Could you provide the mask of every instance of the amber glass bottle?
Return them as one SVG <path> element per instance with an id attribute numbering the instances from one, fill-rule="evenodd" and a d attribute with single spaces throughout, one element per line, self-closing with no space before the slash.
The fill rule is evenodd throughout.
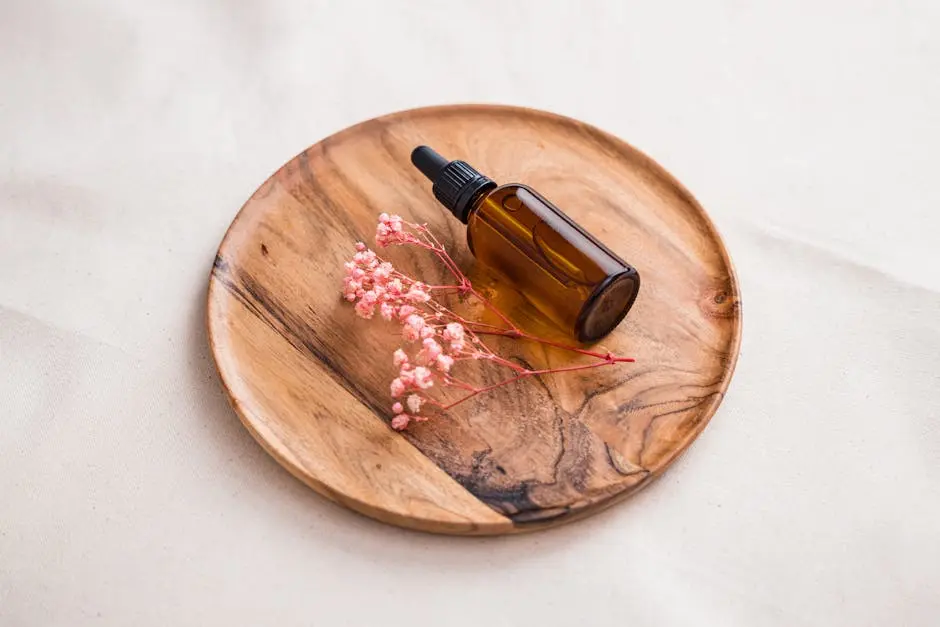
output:
<path id="1" fill-rule="evenodd" d="M 412 161 L 433 183 L 433 191 L 437 199 L 468 227 L 468 244 L 478 260 L 501 274 L 541 312 L 556 324 L 582 342 L 593 342 L 605 336 L 620 323 L 636 299 L 640 283 L 638 272 L 534 190 L 524 185 L 513 183 L 500 186 L 462 161 L 449 161 L 426 146 L 420 146 L 412 152 Z"/>

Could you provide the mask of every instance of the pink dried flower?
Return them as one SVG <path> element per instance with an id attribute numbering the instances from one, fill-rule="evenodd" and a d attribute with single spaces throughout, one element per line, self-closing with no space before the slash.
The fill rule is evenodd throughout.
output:
<path id="1" fill-rule="evenodd" d="M 407 354 L 400 348 L 395 350 L 393 354 L 393 362 L 396 367 L 403 365 L 408 363 L 409 359 Z"/>
<path id="2" fill-rule="evenodd" d="M 387 302 L 383 302 L 380 307 L 380 313 L 383 319 L 387 321 L 391 321 L 395 313 L 395 309 L 392 305 Z"/>
<path id="3" fill-rule="evenodd" d="M 422 328 L 425 326 L 425 320 L 420 315 L 414 314 L 410 314 L 407 318 L 403 327 L 403 337 L 410 342 L 419 339 Z"/>
<path id="4" fill-rule="evenodd" d="M 409 243 L 413 237 L 408 233 L 404 232 L 403 221 L 401 217 L 397 215 L 389 215 L 383 212 L 379 217 L 379 222 L 376 228 L 376 241 L 378 245 L 384 247 L 389 245 L 398 244 Z"/>
<path id="5" fill-rule="evenodd" d="M 385 262 L 379 265 L 372 273 L 373 280 L 377 283 L 381 285 L 388 281 L 390 279 L 393 268 L 392 264 Z"/>
<path id="6" fill-rule="evenodd" d="M 417 285 L 413 285 L 409 291 L 405 296 L 406 299 L 413 303 L 425 303 L 431 300 L 430 294 L 424 289 L 419 288 Z"/>
<path id="7" fill-rule="evenodd" d="M 439 370 L 445 373 L 448 373 L 454 364 L 454 360 L 450 355 L 443 355 L 438 356 L 436 360 L 436 365 Z"/>
<path id="8" fill-rule="evenodd" d="M 401 396 L 406 390 L 406 386 L 400 377 L 393 379 L 390 385 L 390 393 L 393 398 L 397 398 Z"/>
<path id="9" fill-rule="evenodd" d="M 417 312 L 416 308 L 410 305 L 402 305 L 398 310 L 398 315 L 401 320 L 405 320 L 411 315 Z"/>
<path id="10" fill-rule="evenodd" d="M 405 429 L 408 425 L 409 421 L 409 415 L 401 413 L 392 418 L 391 423 L 392 428 L 396 430 L 401 430 Z"/>
<path id="11" fill-rule="evenodd" d="M 355 249 L 358 251 L 364 251 L 367 249 L 366 245 L 362 242 L 357 242 L 355 245 Z"/>
<path id="12" fill-rule="evenodd" d="M 457 322 L 451 322 L 446 325 L 442 334 L 442 338 L 450 342 L 450 350 L 456 353 L 463 351 L 465 338 L 465 329 L 463 325 Z"/>
<path id="13" fill-rule="evenodd" d="M 415 394 L 408 395 L 408 397 L 406 402 L 409 410 L 413 414 L 418 414 L 424 401 L 419 395 Z"/>
<path id="14" fill-rule="evenodd" d="M 356 263 L 365 266 L 371 270 L 377 263 L 376 255 L 373 251 L 366 249 L 362 249 L 354 255 L 353 260 Z"/>
<path id="15" fill-rule="evenodd" d="M 425 367 L 421 366 L 417 366 L 414 370 L 414 385 L 421 389 L 427 389 L 433 386 L 433 375 L 431 371 Z"/>
<path id="16" fill-rule="evenodd" d="M 400 370 L 398 379 L 399 378 L 406 387 L 414 384 L 415 376 L 415 372 L 407 365 L 403 365 Z"/>
<path id="17" fill-rule="evenodd" d="M 392 405 L 392 412 L 396 414 L 399 414 L 403 412 L 403 407 L 401 403 L 397 402 Z"/>
<path id="18" fill-rule="evenodd" d="M 432 338 L 437 334 L 434 328 L 429 326 L 426 326 L 421 329 L 420 336 L 422 340 Z"/>
<path id="19" fill-rule="evenodd" d="M 365 319 L 371 319 L 374 314 L 376 298 L 374 292 L 368 291 L 370 292 L 365 292 L 355 306 L 356 314 Z"/>
<path id="20" fill-rule="evenodd" d="M 442 354 L 443 350 L 439 343 L 432 338 L 426 338 L 423 342 L 423 351 L 428 362 L 433 362 L 439 356 Z"/>
<path id="21" fill-rule="evenodd" d="M 452 322 L 446 325 L 442 335 L 445 340 L 452 341 L 459 341 L 464 339 L 464 327 L 460 323 Z"/>

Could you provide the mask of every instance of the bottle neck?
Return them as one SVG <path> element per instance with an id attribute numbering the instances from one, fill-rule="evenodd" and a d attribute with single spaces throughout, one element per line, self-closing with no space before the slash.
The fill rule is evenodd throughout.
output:
<path id="1" fill-rule="evenodd" d="M 492 191 L 497 188 L 497 184 L 490 180 L 484 185 L 482 185 L 476 189 L 470 190 L 465 199 L 462 199 L 452 210 L 453 215 L 464 224 L 468 224 L 470 218 L 479 208 Z"/>
<path id="2" fill-rule="evenodd" d="M 473 209 L 483 196 L 496 187 L 496 183 L 462 160 L 449 161 L 428 146 L 418 146 L 412 151 L 411 158 L 413 164 L 433 183 L 432 192 L 437 200 L 462 222 L 466 224 Z"/>

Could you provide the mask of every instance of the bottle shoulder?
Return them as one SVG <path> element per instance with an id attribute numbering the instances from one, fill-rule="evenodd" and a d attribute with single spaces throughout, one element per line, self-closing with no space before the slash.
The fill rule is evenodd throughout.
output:
<path id="1" fill-rule="evenodd" d="M 513 191 L 519 189 L 523 189 L 533 193 L 537 193 L 533 188 L 527 185 L 520 183 L 506 183 L 496 187 L 491 193 L 504 192 L 509 191 Z"/>
<path id="2" fill-rule="evenodd" d="M 526 185 L 519 183 L 505 183 L 494 188 L 480 198 L 471 212 L 471 214 L 475 213 L 486 205 L 497 206 L 509 209 L 513 203 L 519 204 L 518 200 L 519 192 L 523 192 L 523 195 L 529 194 L 542 201 L 545 199 L 534 189 Z M 506 202 L 511 204 L 507 206 Z"/>

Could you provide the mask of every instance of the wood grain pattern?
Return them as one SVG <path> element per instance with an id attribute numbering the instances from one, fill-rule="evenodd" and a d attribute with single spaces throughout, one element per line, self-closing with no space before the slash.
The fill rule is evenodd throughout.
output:
<path id="1" fill-rule="evenodd" d="M 637 490 L 663 471 L 699 434 L 720 403 L 732 375 L 742 331 L 739 289 L 728 255 L 713 226 L 692 196 L 658 165 L 628 145 L 588 125 L 543 112 L 496 106 L 451 106 L 406 111 L 356 125 L 313 146 L 282 167 L 247 201 L 224 238 L 210 279 L 208 321 L 212 347 L 223 382 L 243 423 L 278 461 L 319 492 L 362 513 L 405 527 L 445 533 L 494 534 L 542 528 L 594 512 Z M 528 380 L 467 402 L 443 416 L 398 434 L 389 428 L 388 384 L 394 372 L 389 355 L 399 341 L 390 326 L 359 320 L 339 297 L 342 267 L 357 240 L 371 241 L 377 213 L 387 210 L 430 225 L 484 290 L 497 285 L 491 274 L 475 266 L 465 244 L 465 228 L 434 201 L 429 184 L 409 163 L 409 152 L 418 144 L 428 144 L 451 158 L 463 158 L 498 181 L 531 184 L 640 270 L 644 285 L 630 315 L 600 347 L 636 357 L 638 363 Z M 501 351 L 537 368 L 571 364 L 570 353 L 503 339 Z M 404 270 L 432 280 L 445 278 L 442 269 L 422 252 L 397 249 L 387 255 Z M 504 291 L 492 292 L 522 325 L 540 325 L 522 296 Z M 492 364 L 472 364 L 467 379 L 494 383 L 506 374 Z"/>

